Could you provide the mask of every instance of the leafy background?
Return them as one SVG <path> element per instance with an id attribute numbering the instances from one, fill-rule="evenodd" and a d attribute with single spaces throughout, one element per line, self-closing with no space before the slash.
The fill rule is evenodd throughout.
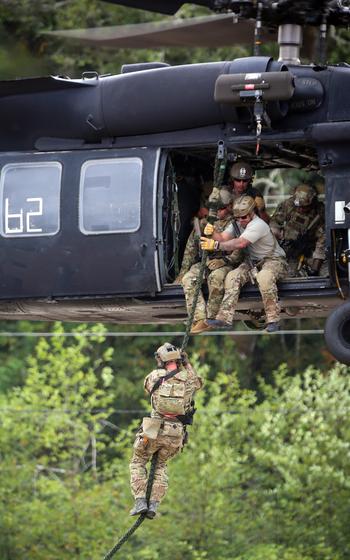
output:
<path id="1" fill-rule="evenodd" d="M 349 480 L 350 380 L 348 368 L 335 363 L 320 335 L 196 337 L 190 339 L 189 352 L 207 383 L 198 398 L 196 416 L 186 451 L 170 463 L 170 488 L 157 519 L 142 526 L 120 553 L 125 560 L 344 560 L 350 558 L 349 528 Z M 0 322 L 0 560 L 33 560 L 100 559 L 130 525 L 128 513 L 132 503 L 128 482 L 128 465 L 134 433 L 148 406 L 142 390 L 143 377 L 154 367 L 153 352 L 165 339 L 160 335 L 140 337 L 139 333 L 160 330 L 154 326 L 84 325 L 17 322 Z M 46 74 L 63 74 L 78 78 L 83 71 L 118 72 L 123 63 L 158 60 L 174 64 L 234 58 L 251 54 L 250 50 L 239 46 L 227 49 L 165 49 L 161 51 L 99 50 L 68 44 L 44 35 L 45 30 L 130 23 L 155 19 L 157 15 L 89 0 L 0 0 L 0 74 L 3 79 Z M 348 31 L 341 31 L 330 38 L 329 62 L 349 60 Z M 322 328 L 322 321 L 290 321 L 288 329 Z M 187 5 L 178 12 L 183 17 L 208 13 L 204 10 Z M 159 329 L 173 332 L 183 330 L 183 324 Z M 179 345 L 180 339 L 174 333 L 166 338 Z M 42 331 L 52 335 L 40 338 Z"/>

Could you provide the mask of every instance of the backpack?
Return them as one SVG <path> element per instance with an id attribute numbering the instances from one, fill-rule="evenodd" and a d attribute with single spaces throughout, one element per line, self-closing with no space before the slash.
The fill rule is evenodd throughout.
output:
<path id="1" fill-rule="evenodd" d="M 151 396 L 152 406 L 156 412 L 162 415 L 185 415 L 186 411 L 186 381 L 188 377 L 186 370 L 174 370 L 156 381 L 151 391 Z"/>

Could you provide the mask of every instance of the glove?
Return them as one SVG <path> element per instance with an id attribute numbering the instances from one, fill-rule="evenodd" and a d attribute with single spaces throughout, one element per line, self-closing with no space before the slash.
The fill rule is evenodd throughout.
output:
<path id="1" fill-rule="evenodd" d="M 207 251 L 211 252 L 217 250 L 219 245 L 219 242 L 214 240 L 215 239 L 209 239 L 205 237 L 201 237 L 200 239 L 200 243 L 201 249 Z"/>
<path id="2" fill-rule="evenodd" d="M 213 271 L 225 266 L 226 263 L 225 263 L 224 259 L 218 258 L 220 259 L 216 259 L 208 260 L 207 264 L 207 268 L 211 271 Z"/>
<path id="3" fill-rule="evenodd" d="M 212 236 L 213 232 L 214 234 L 214 227 L 211 223 L 207 223 L 204 229 L 204 235 L 207 236 Z"/>

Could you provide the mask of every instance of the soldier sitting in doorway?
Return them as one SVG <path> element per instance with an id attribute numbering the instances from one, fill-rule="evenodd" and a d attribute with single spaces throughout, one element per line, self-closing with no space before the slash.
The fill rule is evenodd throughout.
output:
<path id="1" fill-rule="evenodd" d="M 240 236 L 236 236 L 235 224 L 231 224 L 223 233 L 217 232 L 209 223 L 205 229 L 205 235 L 212 235 L 212 239 L 201 238 L 201 248 L 210 251 L 239 249 L 247 251 L 246 261 L 228 273 L 225 279 L 225 294 L 215 320 L 208 320 L 209 327 L 214 329 L 231 327 L 241 288 L 254 277 L 258 285 L 262 298 L 265 311 L 267 325 L 266 330 L 271 333 L 279 330 L 280 309 L 278 299 L 277 281 L 286 275 L 287 265 L 284 252 L 277 242 L 268 225 L 255 213 L 255 201 L 253 197 L 243 195 L 235 200 L 233 207 L 233 214 L 239 225 Z"/>
<path id="2" fill-rule="evenodd" d="M 323 264 L 325 260 L 325 211 L 324 204 L 318 200 L 317 194 L 314 188 L 305 184 L 301 184 L 295 190 L 293 196 L 279 204 L 271 219 L 270 226 L 277 239 L 286 252 L 288 263 L 288 276 L 318 276 L 321 270 L 326 268 Z M 326 269 L 321 272 L 327 274 Z"/>
<path id="3" fill-rule="evenodd" d="M 131 489 L 136 503 L 129 514 L 134 515 L 146 514 L 149 519 L 155 518 L 157 507 L 168 489 L 167 461 L 180 452 L 185 442 L 186 430 L 186 425 L 192 424 L 194 411 L 194 395 L 202 386 L 202 380 L 188 361 L 187 355 L 169 343 L 165 343 L 157 349 L 155 356 L 158 367 L 145 377 L 144 385 L 146 392 L 150 395 L 152 408 L 151 417 L 144 418 L 142 426 L 138 432 L 134 445 L 132 458 L 130 463 L 131 483 Z M 153 484 L 149 504 L 146 499 L 147 479 L 146 466 L 151 457 L 158 452 Z"/>
<path id="4" fill-rule="evenodd" d="M 220 306 L 224 293 L 224 282 L 226 275 L 242 261 L 242 254 L 238 249 L 230 253 L 223 251 L 216 251 L 208 255 L 204 280 L 207 280 L 208 290 L 208 300 L 207 305 L 201 290 L 199 294 L 196 307 L 194 313 L 194 320 L 190 334 L 197 334 L 208 329 L 207 319 L 215 318 Z M 200 236 L 203 234 L 207 221 L 204 217 L 198 224 L 198 232 L 195 227 L 188 240 L 185 251 L 181 269 L 177 282 L 182 284 L 185 296 L 188 315 L 191 311 L 199 277 L 201 256 L 199 246 Z M 232 195 L 226 190 L 221 188 L 217 205 L 217 219 L 214 224 L 215 230 L 221 232 L 225 230 L 232 220 Z"/>

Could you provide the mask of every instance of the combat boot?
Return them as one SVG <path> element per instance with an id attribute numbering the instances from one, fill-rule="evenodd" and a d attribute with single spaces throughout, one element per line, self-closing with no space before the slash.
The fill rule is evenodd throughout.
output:
<path id="1" fill-rule="evenodd" d="M 209 319 L 208 318 L 207 323 L 210 328 L 209 330 L 227 330 L 232 329 L 232 324 L 219 319 Z"/>
<path id="2" fill-rule="evenodd" d="M 142 514 L 147 512 L 148 511 L 148 507 L 147 503 L 146 498 L 137 498 L 136 497 L 134 506 L 130 512 L 130 516 L 133 516 Z"/>
<path id="3" fill-rule="evenodd" d="M 266 327 L 266 331 L 269 333 L 277 332 L 281 329 L 280 328 L 279 322 L 269 322 Z"/>
<path id="4" fill-rule="evenodd" d="M 190 333 L 193 334 L 198 334 L 209 329 L 207 322 L 204 320 L 200 320 L 196 322 L 195 322 L 192 327 Z"/>
<path id="5" fill-rule="evenodd" d="M 152 519 L 156 516 L 156 511 L 159 504 L 159 501 L 150 501 L 150 502 L 147 514 L 147 518 Z"/>

